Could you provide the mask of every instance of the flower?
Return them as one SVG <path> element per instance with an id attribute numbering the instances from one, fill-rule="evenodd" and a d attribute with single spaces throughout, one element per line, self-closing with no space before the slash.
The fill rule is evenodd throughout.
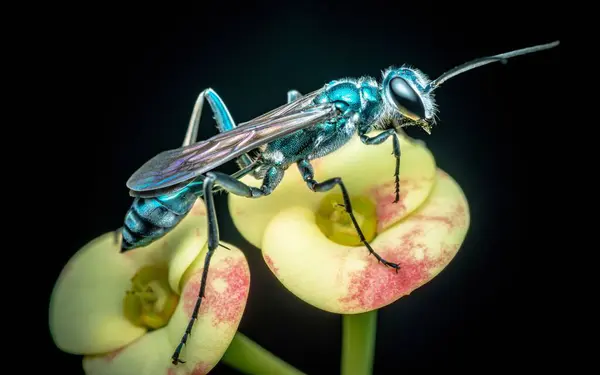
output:
<path id="1" fill-rule="evenodd" d="M 309 190 L 295 167 L 289 168 L 281 183 L 270 196 L 259 199 L 250 199 L 229 195 L 229 206 L 235 226 L 249 242 L 262 250 L 263 257 L 269 268 L 286 288 L 305 302 L 326 311 L 343 314 L 352 314 L 372 311 L 390 304 L 430 281 L 446 267 L 454 257 L 466 236 L 470 220 L 468 203 L 459 185 L 446 173 L 437 167 L 433 155 L 423 144 L 401 134 L 400 201 L 392 204 L 395 198 L 394 170 L 395 166 L 391 141 L 375 146 L 364 145 L 357 136 L 341 149 L 323 158 L 312 161 L 317 182 L 340 176 L 349 193 L 357 220 L 373 249 L 385 259 L 401 265 L 398 272 L 378 262 L 360 242 L 347 214 L 341 207 L 341 190 L 338 186 L 326 193 L 316 193 Z M 261 182 L 247 176 L 242 181 L 252 186 L 259 186 Z"/>
<path id="2" fill-rule="evenodd" d="M 62 271 L 56 283 L 51 297 L 49 313 L 49 325 L 55 344 L 63 351 L 84 356 L 83 365 L 85 373 L 97 375 L 108 374 L 113 375 L 126 374 L 147 375 L 206 374 L 220 360 L 235 335 L 247 301 L 250 277 L 247 261 L 242 252 L 231 244 L 225 244 L 230 251 L 221 247 L 216 250 L 210 264 L 205 297 L 202 302 L 199 316 L 181 356 L 186 363 L 175 366 L 171 362 L 171 357 L 185 330 L 195 305 L 206 252 L 206 215 L 204 201 L 198 200 L 190 213 L 168 234 L 150 245 L 119 254 L 120 242 L 113 232 L 104 234 L 88 243 L 71 258 Z"/>

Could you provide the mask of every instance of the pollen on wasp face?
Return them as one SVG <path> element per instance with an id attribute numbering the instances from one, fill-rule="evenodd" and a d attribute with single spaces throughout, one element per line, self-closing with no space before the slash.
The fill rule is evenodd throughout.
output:
<path id="1" fill-rule="evenodd" d="M 332 193 L 325 196 L 321 202 L 316 214 L 316 223 L 327 238 L 336 243 L 348 246 L 358 246 L 363 245 L 361 241 L 344 204 L 344 201 L 341 193 Z M 377 220 L 376 206 L 368 197 L 356 195 L 351 198 L 351 204 L 353 213 L 367 241 L 373 240 L 376 236 Z"/>
<path id="2" fill-rule="evenodd" d="M 171 290 L 168 281 L 168 268 L 164 265 L 151 265 L 140 269 L 131 280 L 131 287 L 126 293 L 123 302 L 123 311 L 126 318 L 134 324 L 140 326 L 150 329 L 157 329 L 166 325 L 169 321 L 179 301 L 179 296 Z"/>

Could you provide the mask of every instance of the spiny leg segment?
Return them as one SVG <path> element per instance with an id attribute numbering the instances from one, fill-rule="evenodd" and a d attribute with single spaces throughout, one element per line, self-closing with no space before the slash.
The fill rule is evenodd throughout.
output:
<path id="1" fill-rule="evenodd" d="M 191 333 L 194 322 L 197 318 L 204 295 L 210 260 L 215 250 L 219 245 L 219 236 L 218 223 L 214 204 L 213 187 L 215 183 L 228 192 L 237 195 L 250 198 L 257 198 L 268 195 L 273 191 L 282 179 L 284 171 L 275 167 L 271 167 L 267 173 L 260 188 L 251 187 L 236 179 L 226 174 L 218 172 L 208 172 L 204 178 L 203 182 L 204 196 L 207 212 L 208 226 L 208 250 L 205 259 L 201 281 L 199 294 L 190 320 L 183 336 L 172 357 L 172 364 L 185 363 L 179 359 L 182 349 Z"/>
<path id="2" fill-rule="evenodd" d="M 215 183 L 228 192 L 237 195 L 250 198 L 257 198 L 268 195 L 277 187 L 283 177 L 284 171 L 276 167 L 272 167 L 267 170 L 261 188 L 251 187 L 231 176 L 215 171 L 206 173 L 203 179 L 203 193 L 207 210 L 208 230 L 208 249 L 206 253 L 199 292 L 191 318 L 179 343 L 172 356 L 172 364 L 186 363 L 180 359 L 181 352 L 191 334 L 194 322 L 197 320 L 202 301 L 204 297 L 210 262 L 214 252 L 219 245 L 219 235 L 218 222 L 214 203 L 213 188 Z M 187 142 L 194 141 L 198 130 L 193 128 L 198 126 L 204 92 L 199 97 L 194 110 L 186 138 Z M 215 115 L 219 129 L 224 131 L 236 127 L 232 120 L 228 120 L 228 111 L 220 99 L 214 101 L 213 111 L 221 105 L 224 110 L 221 110 L 221 116 Z M 296 91 L 289 91 L 288 96 L 288 102 L 296 99 L 301 95 Z M 208 91 L 209 104 L 216 93 Z M 240 158 L 240 164 L 247 162 L 252 163 L 251 158 L 245 159 Z M 224 122 L 218 118 L 225 119 Z"/>
<path id="3" fill-rule="evenodd" d="M 207 100 L 213 112 L 215 120 L 217 124 L 217 128 L 219 132 L 225 132 L 234 129 L 236 125 L 225 103 L 213 89 L 207 88 L 200 93 L 195 104 L 183 144 L 184 147 L 195 142 L 196 140 L 204 102 L 204 98 Z M 252 159 L 247 153 L 237 158 L 237 163 L 242 168 L 246 168 L 252 164 Z"/>
<path id="4" fill-rule="evenodd" d="M 217 246 L 218 246 L 219 236 L 215 210 L 214 205 L 214 198 L 212 194 L 212 190 L 215 180 L 209 176 L 203 180 L 204 199 L 207 210 L 208 224 L 208 249 L 205 258 L 204 265 L 199 292 L 192 315 L 184 333 L 172 357 L 172 363 L 176 365 L 179 363 L 184 363 L 186 362 L 179 359 L 183 347 L 187 342 L 189 336 L 190 336 L 193 325 L 198 316 L 202 298 L 204 298 L 206 283 L 210 261 Z"/>
<path id="5" fill-rule="evenodd" d="M 300 172 L 309 189 L 316 192 L 325 192 L 330 190 L 337 185 L 339 185 L 341 189 L 343 197 L 345 210 L 349 215 L 362 243 L 366 246 L 370 254 L 372 254 L 377 260 L 385 265 L 394 269 L 395 269 L 397 273 L 400 266 L 398 264 L 390 262 L 384 259 L 376 252 L 372 248 L 364 236 L 354 216 L 348 192 L 341 178 L 337 177 L 321 182 L 320 183 L 314 180 L 314 171 L 311 164 L 308 160 L 302 160 L 297 163 Z"/>
<path id="6" fill-rule="evenodd" d="M 400 161 L 401 153 L 398 136 L 397 135 L 395 129 L 389 129 L 373 137 L 370 137 L 365 134 L 361 134 L 359 135 L 362 142 L 367 145 L 377 145 L 382 143 L 386 140 L 391 136 L 393 141 L 393 154 L 396 158 L 395 173 L 394 175 L 395 179 L 395 199 L 393 203 L 398 203 L 400 198 L 399 194 L 400 188 L 399 183 L 399 179 Z"/>
<path id="7" fill-rule="evenodd" d="M 184 363 L 179 357 L 182 349 L 191 334 L 192 327 L 199 313 L 202 298 L 204 298 L 206 283 L 210 261 L 215 250 L 219 245 L 219 239 L 218 226 L 214 204 L 214 199 L 212 193 L 215 179 L 209 176 L 203 179 L 202 190 L 207 210 L 208 228 L 208 250 L 206 255 L 199 293 L 192 315 L 185 332 L 172 357 L 172 364 Z M 183 144 L 184 147 L 196 142 L 198 130 L 201 118 L 204 101 L 206 99 L 212 109 L 217 126 L 218 132 L 225 132 L 234 129 L 236 125 L 227 107 L 223 101 L 214 90 L 209 88 L 202 91 L 197 98 L 192 114 Z M 243 168 L 249 167 L 252 163 L 252 159 L 248 154 L 244 154 L 237 159 L 239 166 Z"/>
<path id="8" fill-rule="evenodd" d="M 366 246 L 368 250 L 377 260 L 385 265 L 395 269 L 397 272 L 400 267 L 398 264 L 387 261 L 374 251 L 364 236 L 354 216 L 348 192 L 341 178 L 335 178 L 319 183 L 314 180 L 314 171 L 311 164 L 308 160 L 301 160 L 297 165 L 304 180 L 310 189 L 316 192 L 323 192 L 331 190 L 335 185 L 339 185 L 342 191 L 344 202 L 344 208 L 349 215 L 362 243 Z M 361 141 L 368 145 L 379 144 L 385 141 L 389 136 L 393 135 L 393 148 L 396 159 L 395 177 L 396 179 L 396 198 L 394 203 L 399 202 L 399 171 L 400 151 L 399 140 L 393 128 L 374 137 L 369 137 L 363 134 L 360 135 Z M 298 99 L 301 95 L 297 90 L 290 90 L 288 93 L 288 102 Z"/>

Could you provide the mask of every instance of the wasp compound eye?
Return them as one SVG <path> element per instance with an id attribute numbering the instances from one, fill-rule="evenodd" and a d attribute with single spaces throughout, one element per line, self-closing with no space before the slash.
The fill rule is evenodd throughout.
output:
<path id="1" fill-rule="evenodd" d="M 413 120 L 417 120 L 425 118 L 425 109 L 422 101 L 419 95 L 409 84 L 405 79 L 398 77 L 391 79 L 389 85 L 391 96 L 399 111 L 407 117 Z"/>

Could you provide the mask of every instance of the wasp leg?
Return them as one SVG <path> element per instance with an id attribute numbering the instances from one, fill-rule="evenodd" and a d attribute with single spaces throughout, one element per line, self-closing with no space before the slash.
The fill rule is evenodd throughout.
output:
<path id="1" fill-rule="evenodd" d="M 397 135 L 402 136 L 407 139 L 411 142 L 423 147 L 426 147 L 426 142 L 423 140 L 410 137 L 408 135 L 401 126 L 397 125 L 399 121 L 395 120 L 394 123 L 396 124 L 394 127 L 396 131 Z"/>
<path id="2" fill-rule="evenodd" d="M 302 96 L 300 92 L 296 90 L 291 90 L 287 92 L 287 102 L 290 103 L 298 99 Z"/>
<path id="3" fill-rule="evenodd" d="M 259 198 L 271 194 L 272 192 L 278 185 L 282 179 L 284 174 L 283 170 L 275 166 L 271 166 L 267 171 L 263 179 L 261 187 L 259 188 L 249 186 L 238 180 L 228 175 L 218 172 L 211 172 L 207 173 L 207 176 L 211 175 L 215 177 L 218 185 L 227 192 L 240 196 L 251 198 Z"/>
<path id="4" fill-rule="evenodd" d="M 216 182 L 219 185 L 225 190 L 233 194 L 252 198 L 256 198 L 270 194 L 276 187 L 282 179 L 284 172 L 279 168 L 275 167 L 271 167 L 267 172 L 262 184 L 261 188 L 251 187 L 228 175 L 217 172 L 209 172 L 203 180 L 203 193 L 206 205 L 208 225 L 208 249 L 205 258 L 199 293 L 193 312 L 184 334 L 172 357 L 172 364 L 186 363 L 180 359 L 181 352 L 189 337 L 195 320 L 197 320 L 202 300 L 204 296 L 210 261 L 214 252 L 219 245 L 219 231 L 217 218 L 214 204 L 213 187 Z"/>
<path id="5" fill-rule="evenodd" d="M 395 173 L 394 175 L 395 179 L 395 199 L 393 203 L 399 202 L 399 188 L 400 190 L 399 181 L 400 159 L 401 154 L 398 136 L 397 135 L 394 129 L 389 129 L 373 137 L 370 137 L 365 134 L 360 134 L 360 138 L 363 143 L 367 145 L 377 145 L 382 143 L 389 138 L 387 137 L 393 136 L 393 154 L 396 158 Z"/>
<path id="6" fill-rule="evenodd" d="M 179 359 L 182 349 L 191 333 L 193 325 L 198 316 L 199 310 L 201 305 L 201 301 L 204 297 L 206 282 L 210 261 L 219 243 L 219 234 L 212 190 L 215 180 L 215 178 L 209 175 L 203 181 L 204 197 L 207 211 L 208 227 L 208 238 L 207 243 L 208 249 L 205 258 L 199 293 L 193 312 L 184 334 L 172 357 L 172 364 L 186 363 Z"/>
<path id="7" fill-rule="evenodd" d="M 364 236 L 354 216 L 348 192 L 340 177 L 336 177 L 319 183 L 314 180 L 314 171 L 311 164 L 308 160 L 302 160 L 297 163 L 298 167 L 303 179 L 311 190 L 317 192 L 325 192 L 330 190 L 337 185 L 341 187 L 344 203 L 344 208 L 349 215 L 362 243 L 366 246 L 370 254 L 374 256 L 379 262 L 396 270 L 396 273 L 400 267 L 398 264 L 387 261 L 374 251 Z"/>
<path id="8" fill-rule="evenodd" d="M 213 89 L 207 88 L 200 93 L 194 106 L 192 114 L 183 144 L 184 147 L 195 142 L 196 140 L 204 102 L 204 98 L 207 100 L 213 112 L 215 120 L 217 124 L 217 128 L 219 132 L 225 132 L 234 129 L 236 125 L 225 103 Z M 252 159 L 248 154 L 244 154 L 236 159 L 239 166 L 242 169 L 252 164 Z"/>

